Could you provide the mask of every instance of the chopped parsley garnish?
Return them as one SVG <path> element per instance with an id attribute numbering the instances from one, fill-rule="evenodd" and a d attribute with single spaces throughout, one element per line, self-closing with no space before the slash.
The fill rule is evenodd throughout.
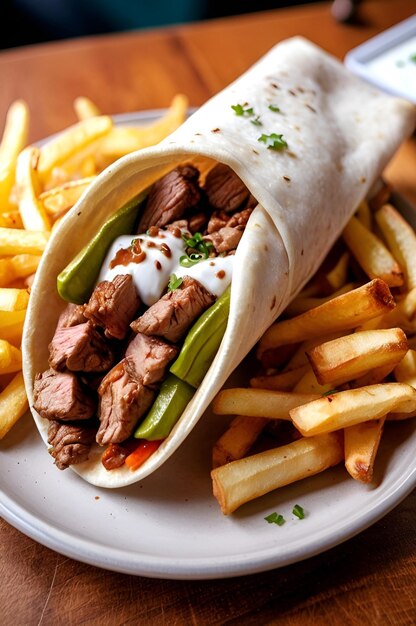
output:
<path id="1" fill-rule="evenodd" d="M 300 519 L 304 519 L 305 517 L 305 512 L 303 508 L 299 505 L 297 504 L 293 507 L 292 514 L 294 515 Z"/>
<path id="2" fill-rule="evenodd" d="M 179 277 L 179 278 L 174 274 L 173 273 L 170 277 L 168 285 L 168 289 L 169 291 L 173 291 L 177 289 L 181 285 L 183 281 L 183 277 Z"/>
<path id="3" fill-rule="evenodd" d="M 191 238 L 182 233 L 182 238 L 185 243 L 187 248 L 193 250 L 188 254 L 182 255 L 179 260 L 180 265 L 188 268 L 200 262 L 200 261 L 208 258 L 210 251 L 213 247 L 212 243 L 204 240 L 201 233 L 197 232 Z"/>
<path id="4" fill-rule="evenodd" d="M 278 113 L 282 112 L 281 111 L 279 107 L 275 105 L 271 104 L 267 107 L 272 111 Z"/>
<path id="5" fill-rule="evenodd" d="M 282 526 L 285 522 L 285 521 L 284 517 L 280 514 L 274 512 L 263 518 L 269 523 L 274 523 L 278 525 L 278 526 Z"/>
<path id="6" fill-rule="evenodd" d="M 262 134 L 258 139 L 259 142 L 263 142 L 267 147 L 267 148 L 271 150 L 280 151 L 289 146 L 281 134 L 272 133 L 271 135 Z"/>
<path id="7" fill-rule="evenodd" d="M 254 120 L 250 120 L 250 122 L 254 125 L 258 126 L 262 126 L 262 123 L 260 119 L 260 118 L 259 114 Z"/>
<path id="8" fill-rule="evenodd" d="M 247 104 L 241 105 L 242 104 L 238 104 L 234 105 L 231 105 L 231 107 L 234 111 L 237 116 L 241 116 L 250 117 L 254 115 L 254 110 L 252 107 L 248 107 Z"/>

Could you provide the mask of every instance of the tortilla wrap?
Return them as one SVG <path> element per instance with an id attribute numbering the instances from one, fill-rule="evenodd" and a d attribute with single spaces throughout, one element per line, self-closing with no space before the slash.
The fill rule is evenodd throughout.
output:
<path id="1" fill-rule="evenodd" d="M 120 487 L 140 480 L 158 468 L 178 447 L 195 425 L 231 373 L 318 268 L 330 248 L 355 210 L 404 138 L 411 133 L 415 123 L 415 109 L 410 103 L 385 95 L 353 76 L 336 60 L 306 40 L 297 37 L 280 43 L 241 77 L 205 104 L 177 130 L 160 144 L 128 155 L 106 169 L 65 218 L 52 236 L 42 259 L 32 290 L 23 338 L 24 372 L 29 402 L 32 407 L 34 375 L 48 368 L 48 346 L 65 303 L 57 296 L 56 277 L 114 211 L 179 163 L 204 157 L 227 164 L 237 173 L 258 201 L 236 252 L 228 326 L 219 350 L 205 378 L 170 435 L 144 465 L 134 472 L 125 467 L 107 472 L 99 461 L 104 448 L 95 447 L 87 462 L 71 467 L 84 479 L 97 486 Z M 288 149 L 274 151 L 258 140 L 261 134 L 281 133 L 288 144 Z M 251 123 L 254 118 L 236 115 L 231 106 L 239 103 L 252 107 L 262 126 Z M 47 441 L 48 422 L 32 411 L 43 440 Z"/>

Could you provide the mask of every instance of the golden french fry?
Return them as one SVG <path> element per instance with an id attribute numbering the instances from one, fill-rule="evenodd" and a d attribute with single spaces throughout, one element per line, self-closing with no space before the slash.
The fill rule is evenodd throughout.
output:
<path id="1" fill-rule="evenodd" d="M 263 429 L 268 422 L 266 418 L 259 417 L 237 416 L 232 421 L 229 427 L 214 445 L 212 453 L 212 464 L 213 468 L 218 467 L 230 462 L 241 458 L 247 454 L 251 447 L 255 442 Z"/>
<path id="2" fill-rule="evenodd" d="M 371 211 L 375 212 L 382 206 L 389 201 L 393 190 L 391 185 L 385 181 L 381 179 L 377 179 L 373 185 L 369 193 L 369 204 Z"/>
<path id="3" fill-rule="evenodd" d="M 114 160 L 126 154 L 158 143 L 184 122 L 188 106 L 188 99 L 183 94 L 178 94 L 173 99 L 169 109 L 165 115 L 152 124 L 140 127 L 115 127 L 110 134 L 101 140 L 99 151 L 103 158 Z"/>
<path id="4" fill-rule="evenodd" d="M 2 439 L 21 416 L 25 413 L 28 408 L 28 403 L 25 391 L 25 389 L 22 372 L 19 372 L 0 394 L 0 439 Z"/>
<path id="5" fill-rule="evenodd" d="M 406 287 L 410 290 L 416 287 L 416 235 L 413 228 L 409 224 L 392 205 L 386 204 L 379 209 L 375 214 L 376 221 L 392 253 L 404 271 Z"/>
<path id="6" fill-rule="evenodd" d="M 18 210 L 13 210 L 9 211 L 0 213 L 0 226 L 7 228 L 16 228 L 20 229 L 24 228 L 21 216 Z"/>
<path id="7" fill-rule="evenodd" d="M 380 316 L 372 319 L 359 326 L 358 330 L 369 330 L 396 327 L 400 327 L 406 332 L 411 334 L 416 332 L 416 288 L 414 288 L 403 296 L 397 296 L 397 304 L 395 308 Z"/>
<path id="8" fill-rule="evenodd" d="M 243 504 L 275 489 L 314 475 L 339 463 L 343 458 L 342 438 L 336 433 L 307 438 L 303 438 L 286 445 L 235 461 L 212 470 L 213 492 L 221 507 L 222 512 L 226 515 L 230 514 Z"/>
<path id="9" fill-rule="evenodd" d="M 25 229 L 36 231 L 49 231 L 51 228 L 50 220 L 46 213 L 42 203 L 37 199 L 40 192 L 40 183 L 37 176 L 37 169 L 40 153 L 39 147 L 29 146 L 22 151 L 17 159 L 16 176 L 16 181 L 18 192 L 19 210 L 22 220 Z"/>
<path id="10" fill-rule="evenodd" d="M 29 300 L 29 295 L 26 289 L 0 288 L 0 311 L 19 311 L 24 310 L 27 308 Z"/>
<path id="11" fill-rule="evenodd" d="M 93 142 L 110 132 L 112 128 L 112 119 L 108 116 L 99 116 L 86 119 L 66 129 L 49 142 L 41 147 L 38 165 L 38 172 L 42 181 L 45 182 L 51 174 L 53 169 L 59 166 L 79 152 L 83 150 Z"/>
<path id="12" fill-rule="evenodd" d="M 0 206 L 1 210 L 13 209 L 9 199 L 15 180 L 15 172 L 17 157 L 26 144 L 28 130 L 29 114 L 27 104 L 21 100 L 17 100 L 9 108 L 6 118 L 6 122 L 0 147 Z"/>
<path id="13" fill-rule="evenodd" d="M 370 370 L 389 365 L 393 367 L 401 361 L 408 349 L 406 334 L 399 328 L 390 329 L 361 331 L 327 342 L 312 349 L 307 354 L 318 382 L 323 385 L 327 384 L 338 385 L 355 379 Z"/>
<path id="14" fill-rule="evenodd" d="M 0 339 L 0 374 L 4 374 L 13 373 L 22 370 L 22 355 L 20 349 L 19 349 L 12 345 L 6 340 Z"/>
<path id="15" fill-rule="evenodd" d="M 257 417 L 266 417 L 272 419 L 289 419 L 289 411 L 293 408 L 317 398 L 317 394 L 298 394 L 268 390 L 247 388 L 233 388 L 220 391 L 213 402 L 213 410 L 215 414 L 232 415 L 241 415 Z"/>
<path id="16" fill-rule="evenodd" d="M 38 265 L 41 257 L 40 255 L 19 254 L 12 257 L 8 257 L 0 260 L 0 287 L 5 287 L 9 285 L 14 281 L 20 278 L 24 278 L 36 271 Z"/>
<path id="17" fill-rule="evenodd" d="M 36 255 L 41 254 L 45 248 L 49 237 L 49 233 L 40 231 L 29 231 L 17 229 L 0 228 L 0 255 L 7 255 L 30 254 Z"/>
<path id="18" fill-rule="evenodd" d="M 363 422 L 380 418 L 391 412 L 402 412 L 407 413 L 416 410 L 416 390 L 409 385 L 398 383 L 385 383 L 343 391 L 320 398 L 302 406 L 298 406 L 290 411 L 290 416 L 297 429 L 305 436 L 311 436 L 344 428 Z"/>
<path id="19" fill-rule="evenodd" d="M 265 389 L 281 391 L 291 391 L 296 384 L 301 379 L 308 369 L 308 365 L 304 365 L 297 368 L 274 375 L 262 376 L 255 377 L 250 380 L 251 387 Z"/>
<path id="20" fill-rule="evenodd" d="M 8 327 L 13 326 L 17 324 L 23 323 L 26 313 L 26 309 L 22 309 L 15 311 L 4 311 L 0 310 L 0 337 L 4 339 L 3 331 Z"/>
<path id="21" fill-rule="evenodd" d="M 39 199 L 48 214 L 55 218 L 67 212 L 79 199 L 95 178 L 95 176 L 91 176 L 86 178 L 66 182 L 63 184 L 48 190 L 40 194 Z"/>
<path id="22" fill-rule="evenodd" d="M 24 317 L 23 319 L 16 321 L 15 323 L 11 322 L 9 324 L 5 324 L 3 318 L 3 323 L 0 327 L 0 338 L 5 340 L 14 346 L 19 347 L 21 346 L 22 337 L 24 321 Z"/>
<path id="23" fill-rule="evenodd" d="M 383 382 L 386 378 L 394 369 L 394 365 L 388 364 L 389 365 L 377 367 L 367 372 L 350 383 L 350 386 L 353 388 L 362 387 L 377 384 Z"/>
<path id="24" fill-rule="evenodd" d="M 372 216 L 370 208 L 368 202 L 364 199 L 357 208 L 356 215 L 357 218 L 367 229 L 371 230 L 372 226 Z"/>
<path id="25" fill-rule="evenodd" d="M 304 375 L 293 388 L 293 392 L 298 393 L 308 393 L 322 395 L 334 389 L 334 384 L 320 384 L 318 381 L 312 368 L 308 367 Z"/>
<path id="26" fill-rule="evenodd" d="M 327 302 L 340 295 L 342 295 L 356 288 L 356 283 L 349 283 L 339 288 L 335 293 L 334 293 L 329 296 L 319 298 L 315 297 L 297 297 L 291 302 L 285 310 L 285 314 L 290 317 L 302 314 Z"/>
<path id="27" fill-rule="evenodd" d="M 380 278 L 386 282 L 390 287 L 403 285 L 404 281 L 403 273 L 402 269 L 383 243 L 376 235 L 369 230 L 356 218 L 352 217 L 343 231 L 343 238 L 348 247 L 362 268 L 371 279 Z"/>
<path id="28" fill-rule="evenodd" d="M 378 420 L 369 421 L 354 425 L 344 430 L 344 440 L 345 466 L 352 478 L 361 482 L 368 483 L 372 481 L 374 468 L 374 464 L 384 426 L 385 417 Z"/>
<path id="29" fill-rule="evenodd" d="M 74 101 L 73 106 L 78 119 L 81 121 L 89 118 L 101 115 L 99 109 L 93 101 L 87 97 L 79 96 Z"/>
<path id="30" fill-rule="evenodd" d="M 398 363 L 394 369 L 394 376 L 397 382 L 405 383 L 410 385 L 416 389 L 416 351 L 413 349 L 409 349 L 403 359 Z"/>
<path id="31" fill-rule="evenodd" d="M 326 275 L 326 279 L 329 284 L 334 290 L 338 290 L 342 288 L 347 282 L 348 270 L 350 258 L 350 254 L 348 252 L 344 252 L 340 257 L 338 261 L 334 267 Z M 331 296 L 340 295 L 341 294 L 336 293 Z"/>
<path id="32" fill-rule="evenodd" d="M 395 303 L 387 284 L 380 279 L 376 279 L 356 289 L 331 300 L 294 318 L 275 323 L 268 329 L 261 339 L 257 353 L 259 359 L 265 350 L 286 344 L 295 343 L 332 333 L 344 331 L 356 328 L 365 322 L 382 314 L 394 308 Z"/>

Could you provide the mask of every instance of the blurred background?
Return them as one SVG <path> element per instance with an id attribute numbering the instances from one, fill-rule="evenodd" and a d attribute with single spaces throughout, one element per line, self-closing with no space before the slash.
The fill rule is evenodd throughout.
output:
<path id="1" fill-rule="evenodd" d="M 194 21 L 310 3 L 318 0 L 95 0 L 2 0 L 1 5 L 2 16 L 0 20 L 0 48 L 4 49 L 29 44 L 88 35 L 140 29 Z"/>

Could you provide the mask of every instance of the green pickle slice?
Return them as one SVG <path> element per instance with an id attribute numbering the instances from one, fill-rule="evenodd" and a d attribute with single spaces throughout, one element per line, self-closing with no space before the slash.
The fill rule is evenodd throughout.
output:
<path id="1" fill-rule="evenodd" d="M 93 238 L 66 267 L 57 277 L 57 289 L 61 298 L 71 303 L 82 304 L 88 300 L 96 283 L 104 259 L 111 244 L 118 236 L 134 232 L 134 228 L 138 213 L 138 209 L 148 193 L 143 192 L 131 200 L 114 214 L 106 221 L 98 232 Z"/>

